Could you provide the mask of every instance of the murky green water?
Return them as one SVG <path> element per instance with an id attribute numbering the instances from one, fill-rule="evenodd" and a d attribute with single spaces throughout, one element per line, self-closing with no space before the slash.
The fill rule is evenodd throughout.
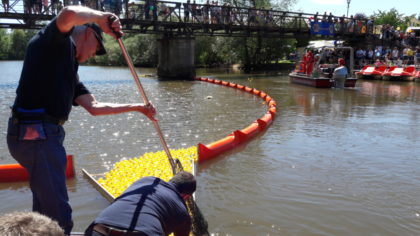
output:
<path id="1" fill-rule="evenodd" d="M 287 76 L 275 75 L 259 76 L 213 70 L 209 71 L 199 70 L 197 74 L 210 76 L 263 90 L 277 101 L 278 115 L 272 126 L 262 135 L 240 150 L 201 165 L 198 174 L 197 202 L 210 224 L 210 231 L 217 235 L 383 235 L 418 235 L 420 231 L 420 83 L 411 82 L 405 83 L 374 81 L 359 81 L 355 90 L 340 90 L 318 89 L 290 84 Z M 265 113 L 266 107 L 257 97 L 225 87 L 201 82 L 179 81 L 159 81 L 153 78 L 141 78 L 147 94 L 158 110 L 159 123 L 171 148 L 189 147 L 200 142 L 209 143 L 224 137 L 235 130 L 244 128 Z M 67 133 L 65 144 L 68 153 L 75 155 L 77 178 L 68 182 L 71 205 L 74 211 L 75 231 L 83 231 L 93 218 L 108 204 L 81 175 L 80 171 L 82 167 L 93 173 L 104 172 L 120 159 L 137 156 L 150 151 L 162 150 L 151 123 L 139 114 L 131 113 L 111 116 L 93 117 L 80 108 L 73 108 L 69 122 L 64 125 Z M 128 103 L 141 101 L 127 68 L 103 67 L 80 67 L 81 79 L 100 101 Z M 0 164 L 13 163 L 5 141 L 6 123 L 21 67 L 21 62 L 0 62 L 0 92 Z M 0 184 L 0 213 L 31 208 L 31 194 L 26 183 Z M 139 69 L 139 75 L 155 73 L 152 69 Z"/>

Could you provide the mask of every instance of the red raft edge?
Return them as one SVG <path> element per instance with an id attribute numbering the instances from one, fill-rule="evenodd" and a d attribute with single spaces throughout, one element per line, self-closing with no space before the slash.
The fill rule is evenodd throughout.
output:
<path id="1" fill-rule="evenodd" d="M 19 164 L 2 164 L 4 165 L 0 165 L 0 183 L 3 182 L 11 182 L 28 181 L 29 179 L 29 175 L 27 171 L 24 167 Z M 74 178 L 75 174 L 73 155 L 67 155 L 67 157 L 66 178 L 69 179 Z"/>

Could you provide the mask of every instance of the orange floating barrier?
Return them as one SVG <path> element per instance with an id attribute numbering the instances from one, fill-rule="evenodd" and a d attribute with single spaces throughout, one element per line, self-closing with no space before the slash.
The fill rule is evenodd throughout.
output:
<path id="1" fill-rule="evenodd" d="M 238 89 L 258 96 L 264 100 L 268 105 L 268 110 L 264 116 L 258 119 L 251 124 L 247 127 L 241 130 L 237 130 L 230 134 L 226 137 L 217 141 L 211 143 L 207 145 L 200 143 L 198 145 L 198 159 L 199 163 L 213 158 L 223 153 L 233 149 L 240 145 L 244 144 L 249 141 L 263 131 L 272 123 L 276 113 L 276 102 L 269 96 L 266 93 L 250 87 L 223 81 L 217 80 L 205 80 L 201 79 L 201 81 L 210 82 Z"/>
<path id="2" fill-rule="evenodd" d="M 276 107 L 270 107 L 268 111 L 274 116 L 275 115 L 277 111 L 276 112 Z"/>
<path id="3" fill-rule="evenodd" d="M 265 130 L 267 126 L 267 122 L 263 120 L 259 119 L 256 120 L 256 121 L 258 124 L 260 128 L 260 132 L 261 131 Z"/>
<path id="4" fill-rule="evenodd" d="M 261 92 L 261 91 L 254 89 L 253 92 L 253 94 L 259 96 Z"/>
<path id="5" fill-rule="evenodd" d="M 269 113 L 267 113 L 262 117 L 260 119 L 265 122 L 266 122 L 268 126 L 269 125 L 271 124 L 273 120 L 273 116 L 272 114 L 268 112 Z"/>
<path id="6" fill-rule="evenodd" d="M 252 93 L 253 90 L 254 89 L 246 86 L 245 85 L 244 90 L 247 92 Z"/>
<path id="7" fill-rule="evenodd" d="M 266 99 L 264 98 L 268 95 L 264 92 L 261 92 L 259 96 L 263 99 Z"/>
<path id="8" fill-rule="evenodd" d="M 198 150 L 199 162 L 202 162 L 208 160 L 225 152 L 232 149 L 234 146 L 234 136 L 228 136 L 224 138 L 210 144 L 206 145 L 199 143 L 198 146 Z"/>
<path id="9" fill-rule="evenodd" d="M 29 175 L 26 169 L 19 164 L 6 164 L 4 165 L 0 165 L 0 182 L 9 182 L 28 181 L 29 179 Z M 68 155 L 67 158 L 66 177 L 69 178 L 73 178 L 75 175 L 74 164 L 72 155 Z"/>
<path id="10" fill-rule="evenodd" d="M 250 140 L 251 139 L 255 136 L 260 132 L 260 128 L 258 123 L 257 122 L 253 122 L 252 124 L 245 128 L 241 130 L 246 136 L 246 141 Z"/>

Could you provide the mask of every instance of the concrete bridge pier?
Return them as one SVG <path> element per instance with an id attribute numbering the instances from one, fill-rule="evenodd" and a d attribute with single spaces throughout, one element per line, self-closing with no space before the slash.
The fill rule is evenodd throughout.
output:
<path id="1" fill-rule="evenodd" d="M 163 36 L 163 38 L 158 40 L 158 61 L 157 74 L 159 78 L 166 79 L 185 79 L 190 80 L 194 79 L 195 75 L 195 67 L 194 63 L 195 59 L 195 38 L 187 36 L 182 37 L 182 36 L 173 37 L 169 36 Z"/>

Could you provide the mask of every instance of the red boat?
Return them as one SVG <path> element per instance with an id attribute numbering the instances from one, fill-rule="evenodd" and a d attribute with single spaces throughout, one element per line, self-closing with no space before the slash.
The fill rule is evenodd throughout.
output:
<path id="1" fill-rule="evenodd" d="M 415 81 L 419 81 L 420 83 L 420 70 L 419 70 L 416 72 Z"/>
<path id="2" fill-rule="evenodd" d="M 334 86 L 334 81 L 332 78 L 326 77 L 322 77 L 314 78 L 307 75 L 303 73 L 297 72 L 291 72 L 289 75 L 291 82 L 293 83 L 305 85 L 318 88 L 330 88 Z M 357 79 L 355 78 L 347 78 L 345 82 L 345 87 L 355 87 L 355 86 Z"/>
<path id="3" fill-rule="evenodd" d="M 381 66 L 364 66 L 361 71 L 355 73 L 357 79 L 374 79 L 378 80 L 382 79 L 382 74 L 386 71 L 387 67 L 388 66 L 383 65 Z"/>
<path id="4" fill-rule="evenodd" d="M 384 72 L 382 76 L 383 80 L 403 81 L 413 81 L 415 78 L 417 74 L 417 72 L 415 66 L 409 66 L 404 68 L 398 67 L 393 67 L 389 68 L 386 72 Z"/>
<path id="5" fill-rule="evenodd" d="M 305 73 L 298 69 L 294 71 L 289 74 L 290 80 L 293 83 L 319 88 L 329 88 L 334 87 L 333 73 L 335 66 L 327 65 L 329 66 L 321 66 L 319 62 L 315 63 L 314 68 L 316 69 L 320 68 L 320 72 L 318 77 L 311 76 L 314 74 L 308 75 Z M 323 60 L 325 52 L 328 50 L 350 50 L 350 58 L 349 63 L 350 71 L 350 75 L 354 74 L 353 73 L 354 57 L 353 48 L 349 47 L 338 47 L 334 48 L 328 47 L 323 47 L 321 54 L 321 58 L 319 61 Z M 348 77 L 344 82 L 344 87 L 355 87 L 356 82 L 357 78 Z"/>

